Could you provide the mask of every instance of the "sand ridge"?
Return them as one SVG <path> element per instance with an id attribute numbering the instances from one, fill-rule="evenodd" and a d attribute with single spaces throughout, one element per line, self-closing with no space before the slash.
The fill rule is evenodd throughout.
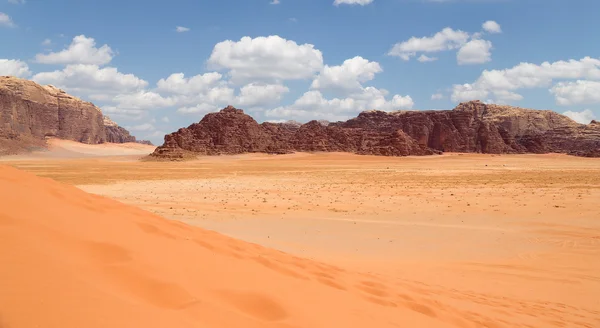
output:
<path id="1" fill-rule="evenodd" d="M 115 157 L 121 160 L 132 159 L 136 160 L 143 156 L 150 154 L 156 147 L 137 143 L 120 143 L 86 144 L 73 141 L 53 138 L 48 138 L 46 142 L 47 149 L 35 151 L 25 154 L 4 156 L 0 157 L 0 161 L 7 162 L 18 160 L 26 161 L 31 160 L 51 160 L 70 159 L 93 158 L 100 158 Z"/>

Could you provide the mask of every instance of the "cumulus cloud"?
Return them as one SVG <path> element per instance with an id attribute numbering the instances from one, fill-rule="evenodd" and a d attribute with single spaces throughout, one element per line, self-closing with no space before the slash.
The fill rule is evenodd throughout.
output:
<path id="1" fill-rule="evenodd" d="M 294 102 L 292 105 L 279 107 L 265 112 L 265 115 L 270 118 L 278 118 L 306 120 L 311 119 L 344 120 L 354 116 L 362 111 L 372 109 L 386 110 L 387 111 L 413 108 L 414 102 L 410 96 L 403 96 L 397 95 L 393 96 L 391 100 L 386 100 L 387 91 L 371 87 L 366 87 L 360 92 L 349 96 L 345 98 L 339 98 L 327 99 L 317 90 L 308 91 Z"/>
<path id="2" fill-rule="evenodd" d="M 393 110 L 412 108 L 414 102 L 410 96 L 395 95 L 388 99 L 388 91 L 369 86 L 363 87 L 363 83 L 373 80 L 376 74 L 383 71 L 379 63 L 370 61 L 358 56 L 344 61 L 340 66 L 325 66 L 311 84 L 311 90 L 305 93 L 292 104 L 288 106 L 282 106 L 266 111 L 265 115 L 272 119 L 297 119 L 301 120 L 316 119 L 339 120 L 346 119 L 368 109 Z M 335 91 L 342 97 L 326 98 L 321 91 Z"/>
<path id="3" fill-rule="evenodd" d="M 405 60 L 410 60 L 410 58 L 416 56 L 417 53 L 422 52 L 431 53 L 455 49 L 459 48 L 467 42 L 470 36 L 469 33 L 459 30 L 455 30 L 448 27 L 430 37 L 413 37 L 406 41 L 394 45 L 387 55 L 397 56 Z"/>
<path id="4" fill-rule="evenodd" d="M 124 127 L 128 130 L 133 131 L 151 131 L 155 130 L 155 127 L 150 123 L 146 123 L 142 124 L 133 126 L 128 126 Z"/>
<path id="5" fill-rule="evenodd" d="M 492 43 L 489 41 L 479 39 L 475 39 L 468 42 L 461 47 L 457 53 L 457 61 L 459 65 L 478 64 L 485 63 L 491 61 L 491 55 Z"/>
<path id="6" fill-rule="evenodd" d="M 334 5 L 338 6 L 341 4 L 355 5 L 359 5 L 364 6 L 369 4 L 373 2 L 375 0 L 335 0 L 334 3 Z"/>
<path id="7" fill-rule="evenodd" d="M 406 61 L 414 57 L 420 62 L 429 62 L 437 60 L 439 58 L 427 55 L 424 53 L 434 53 L 459 49 L 457 50 L 457 61 L 459 65 L 474 64 L 481 64 L 491 61 L 491 56 L 492 42 L 485 40 L 481 40 L 482 32 L 471 33 L 447 27 L 431 36 L 425 37 L 412 37 L 406 41 L 395 44 L 387 54 L 391 56 L 396 56 Z M 487 21 L 482 25 L 485 31 L 489 33 L 501 33 L 500 25 L 494 21 Z"/>
<path id="8" fill-rule="evenodd" d="M 52 44 L 52 40 L 48 38 L 44 40 L 43 40 L 41 44 L 41 45 L 46 46 L 48 46 Z"/>
<path id="9" fill-rule="evenodd" d="M 567 105 L 585 104 L 600 103 L 600 82 L 597 81 L 581 80 L 565 82 L 559 82 L 550 89 L 550 92 L 555 95 L 555 98 L 558 105 L 569 106 Z"/>
<path id="10" fill-rule="evenodd" d="M 430 57 L 423 54 L 416 59 L 420 62 L 430 62 L 438 60 L 438 58 L 436 57 Z"/>
<path id="11" fill-rule="evenodd" d="M 11 17 L 6 14 L 2 12 L 0 12 L 0 27 L 4 26 L 5 27 L 14 27 L 16 26 Z"/>
<path id="12" fill-rule="evenodd" d="M 184 73 L 175 73 L 164 79 L 160 79 L 157 83 L 157 87 L 158 91 L 171 93 L 185 95 L 189 95 L 203 92 L 219 84 L 222 80 L 222 74 L 214 72 L 208 72 L 210 73 L 201 74 L 186 78 Z"/>
<path id="13" fill-rule="evenodd" d="M 468 84 L 456 85 L 453 86 L 453 92 L 451 96 L 452 101 L 458 102 L 461 101 L 479 100 L 487 98 L 489 94 L 489 91 L 467 83 Z"/>
<path id="14" fill-rule="evenodd" d="M 215 105 L 204 103 L 197 104 L 199 105 L 188 107 L 182 107 L 177 110 L 177 112 L 181 114 L 188 115 L 192 114 L 195 115 L 203 115 L 211 112 L 215 112 L 220 111 L 221 107 Z"/>
<path id="15" fill-rule="evenodd" d="M 237 105 L 251 107 L 271 105 L 275 104 L 281 101 L 283 95 L 289 92 L 289 88 L 285 86 L 277 84 L 267 84 L 251 83 L 240 88 L 240 93 L 235 102 Z"/>
<path id="16" fill-rule="evenodd" d="M 32 74 L 28 66 L 25 62 L 18 60 L 0 59 L 0 76 L 5 75 L 18 77 L 23 78 L 27 77 Z"/>
<path id="17" fill-rule="evenodd" d="M 181 26 L 177 26 L 176 28 L 176 32 L 181 33 L 190 31 L 190 28 L 185 27 Z"/>
<path id="18" fill-rule="evenodd" d="M 139 109 L 125 109 L 110 105 L 100 107 L 102 111 L 105 115 L 110 114 L 111 117 L 116 118 L 121 118 L 129 120 L 138 120 L 144 117 L 147 111 Z"/>
<path id="19" fill-rule="evenodd" d="M 314 73 L 320 71 L 323 65 L 323 54 L 311 44 L 298 45 L 296 42 L 276 36 L 251 38 L 246 36 L 237 41 L 228 40 L 218 43 L 214 48 L 208 62 L 209 67 L 216 69 L 227 69 L 232 82 L 239 83 L 256 81 L 277 82 L 288 80 L 306 79 L 312 77 Z"/>
<path id="20" fill-rule="evenodd" d="M 346 60 L 345 60 L 342 65 L 336 66 L 330 66 L 326 65 L 317 77 L 313 81 L 310 88 L 324 90 L 331 90 L 347 92 L 357 91 L 362 89 L 362 83 L 373 80 L 376 74 L 382 72 L 381 66 L 376 62 L 372 62 L 359 56 Z"/>
<path id="21" fill-rule="evenodd" d="M 552 63 L 546 62 L 539 65 L 528 63 L 521 63 L 511 68 L 502 70 L 484 70 L 480 76 L 474 83 L 453 86 L 452 100 L 456 102 L 477 99 L 483 99 L 492 93 L 497 99 L 514 100 L 522 99 L 523 97 L 514 92 L 520 89 L 527 89 L 545 87 L 550 87 L 553 81 L 562 80 L 584 79 L 589 80 L 600 80 L 600 59 L 585 57 L 579 60 L 557 61 Z M 571 96 L 574 92 L 591 85 L 585 83 L 565 84 L 558 84 L 556 89 L 552 91 L 557 97 L 557 103 L 566 103 L 577 98 L 576 96 Z M 583 92 L 586 96 L 581 99 L 591 100 L 587 93 Z M 558 97 L 566 99 L 559 101 Z"/>
<path id="22" fill-rule="evenodd" d="M 63 69 L 50 72 L 42 72 L 34 75 L 32 78 L 35 82 L 42 84 L 51 84 L 63 89 L 72 94 L 84 96 L 96 96 L 96 99 L 104 99 L 115 95 L 137 91 L 144 88 L 149 84 L 144 80 L 139 78 L 132 74 L 123 74 L 113 67 L 109 67 L 101 68 L 97 65 L 92 65 L 76 64 L 74 65 L 68 65 Z"/>
<path id="23" fill-rule="evenodd" d="M 440 100 L 444 98 L 444 95 L 440 93 L 436 93 L 436 94 L 431 95 L 431 100 Z"/>
<path id="24" fill-rule="evenodd" d="M 35 58 L 36 62 L 44 64 L 79 64 L 104 65 L 110 62 L 114 55 L 113 50 L 106 44 L 97 49 L 94 38 L 89 38 L 84 35 L 80 35 L 73 38 L 72 42 L 67 49 L 57 52 L 53 52 L 46 54 L 37 54 Z"/>
<path id="25" fill-rule="evenodd" d="M 590 110 L 586 109 L 579 112 L 573 111 L 569 111 L 563 112 L 563 114 L 578 123 L 585 124 L 589 124 L 591 121 L 596 119 L 596 117 L 594 113 Z"/>
<path id="26" fill-rule="evenodd" d="M 153 109 L 170 107 L 176 105 L 177 101 L 175 98 L 169 97 L 164 97 L 155 92 L 145 90 L 141 90 L 136 92 L 120 94 L 112 98 L 112 100 L 118 108 L 147 110 Z"/>
<path id="27" fill-rule="evenodd" d="M 482 26 L 483 30 L 489 33 L 502 33 L 502 31 L 501 27 L 497 22 L 493 21 L 489 20 L 491 21 L 486 21 Z"/>

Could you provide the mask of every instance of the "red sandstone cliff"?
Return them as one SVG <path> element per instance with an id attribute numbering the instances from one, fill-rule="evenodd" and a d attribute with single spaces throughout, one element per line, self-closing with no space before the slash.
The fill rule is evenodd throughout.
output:
<path id="1" fill-rule="evenodd" d="M 17 152 L 30 150 L 34 147 L 43 147 L 45 137 L 53 137 L 91 144 L 110 142 L 120 143 L 127 142 L 135 142 L 135 137 L 129 135 L 127 131 L 108 119 L 107 121 L 99 108 L 90 103 L 69 95 L 63 91 L 52 86 L 43 86 L 31 81 L 3 75 L 0 79 L 0 154 Z"/>
<path id="2" fill-rule="evenodd" d="M 588 125 L 579 124 L 564 116 L 551 111 L 534 110 L 508 106 L 491 105 L 476 101 L 459 104 L 454 110 L 434 111 L 400 111 L 396 112 L 366 111 L 347 121 L 327 124 L 315 121 L 300 125 L 288 123 L 257 123 L 253 118 L 230 106 L 217 113 L 209 113 L 199 122 L 165 136 L 165 142 L 152 153 L 153 158 L 180 159 L 201 154 L 205 155 L 234 154 L 253 152 L 276 153 L 288 153 L 296 151 L 339 151 L 374 155 L 397 156 L 438 154 L 442 152 L 515 153 L 541 153 L 556 152 L 584 156 L 598 156 L 600 152 L 600 124 L 594 122 Z"/>

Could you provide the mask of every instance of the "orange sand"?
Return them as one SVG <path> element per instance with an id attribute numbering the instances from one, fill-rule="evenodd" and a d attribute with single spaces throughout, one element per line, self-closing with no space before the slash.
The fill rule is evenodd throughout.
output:
<path id="1" fill-rule="evenodd" d="M 98 206 L 109 214 L 110 229 L 104 230 L 85 222 L 83 238 L 115 244 L 127 249 L 127 264 L 111 264 L 108 281 L 91 264 L 106 258 L 87 251 L 87 259 L 68 256 L 59 260 L 43 257 L 58 267 L 67 259 L 76 263 L 61 267 L 66 276 L 74 275 L 89 283 L 118 284 L 120 297 L 134 297 L 134 307 L 144 314 L 138 303 L 144 279 L 175 284 L 199 303 L 184 309 L 167 311 L 172 315 L 201 309 L 199 304 L 221 309 L 201 312 L 201 319 L 232 310 L 246 318 L 266 297 L 285 310 L 286 318 L 269 320 L 263 316 L 253 321 L 257 326 L 318 327 L 384 327 L 393 323 L 403 327 L 575 327 L 600 328 L 600 170 L 600 160 L 557 155 L 518 155 L 504 156 L 447 154 L 443 156 L 395 158 L 333 154 L 300 154 L 277 156 L 255 154 L 238 156 L 204 157 L 196 161 L 177 163 L 137 162 L 133 156 L 36 159 L 7 162 L 12 166 L 79 187 L 86 191 L 109 197 L 159 215 L 293 254 L 287 255 L 191 227 L 184 231 L 183 224 L 144 215 L 126 219 L 138 211 L 100 198 L 76 192 L 90 203 L 69 195 L 65 201 L 82 203 L 85 212 Z M 9 197 L 30 197 L 31 205 L 12 210 L 17 211 L 39 209 L 40 218 L 47 218 L 45 207 L 57 209 L 53 215 L 60 215 L 60 206 L 38 203 L 35 188 L 28 188 L 26 195 L 13 194 Z M 163 237 L 149 239 L 134 227 L 140 221 L 154 225 L 145 231 L 163 233 Z M 46 221 L 51 229 L 77 228 L 73 223 L 54 225 L 52 221 L 70 222 L 67 216 Z M 200 255 L 184 247 L 198 246 L 185 237 L 206 242 L 201 245 L 211 248 Z M 223 297 L 222 289 L 248 292 L 254 296 Z M 233 323 L 214 317 L 214 326 L 253 326 L 247 323 Z M 59 239 L 46 240 L 26 229 L 28 238 L 52 245 Z M 24 268 L 38 281 L 46 270 Z M 1 303 L 0 317 L 8 318 L 13 309 Z M 0 246 L 4 251 L 18 248 L 5 244 L 0 222 Z M 11 251 L 12 255 L 27 259 L 25 251 Z M 76 297 L 100 297 L 88 290 Z M 135 273 L 121 273 L 122 267 L 135 267 Z M 239 311 L 240 297 L 250 305 Z M 30 326 L 14 324 L 3 318 L 9 328 Z M 114 287 L 100 287 L 101 292 L 114 291 Z M 253 267 L 252 275 L 237 274 Z M 199 320 L 196 327 L 212 326 Z M 95 199 L 112 206 L 95 205 Z M 62 251 L 76 251 L 71 245 Z M 17 232 L 9 234 L 13 238 L 22 235 Z"/>
<path id="2" fill-rule="evenodd" d="M 451 327 L 445 320 L 433 318 L 428 307 L 414 303 L 401 287 L 386 286 L 375 277 L 346 271 L 340 268 L 296 257 L 165 219 L 135 208 L 11 168 L 2 166 L 0 170 L 0 275 L 0 325 L 7 328 L 34 327 L 146 327 Z M 460 322 L 460 318 L 447 315 L 447 322 Z M 397 308 L 400 302 L 416 309 Z"/>

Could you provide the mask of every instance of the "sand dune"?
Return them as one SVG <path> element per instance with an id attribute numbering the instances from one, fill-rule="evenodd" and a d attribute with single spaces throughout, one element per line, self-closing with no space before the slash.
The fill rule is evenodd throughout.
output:
<path id="1" fill-rule="evenodd" d="M 396 286 L 387 286 L 375 277 L 296 257 L 156 216 L 147 212 L 46 179 L 1 165 L 0 170 L 0 281 L 0 320 L 2 328 L 33 327 L 366 327 L 451 327 L 448 321 L 461 318 L 436 318 L 426 306 L 412 303 L 406 291 Z M 399 303 L 412 304 L 413 309 L 397 307 Z"/>
<path id="2" fill-rule="evenodd" d="M 136 159 L 141 156 L 150 154 L 157 147 L 148 145 L 135 143 L 121 143 L 123 144 L 111 143 L 97 144 L 91 145 L 68 140 L 56 139 L 52 138 L 47 140 L 47 149 L 26 154 L 16 155 L 12 155 L 0 157 L 0 161 L 30 160 L 51 159 L 68 159 L 83 158 L 106 157 L 124 157 L 128 156 Z"/>
<path id="3" fill-rule="evenodd" d="M 66 327 L 122 326 L 267 327 L 424 327 L 493 328 L 600 327 L 600 220 L 600 161 L 555 154 L 498 156 L 449 154 L 432 157 L 389 158 L 343 154 L 297 154 L 281 156 L 255 155 L 203 157 L 196 161 L 177 163 L 138 162 L 126 156 L 13 161 L 9 165 L 121 201 L 131 207 L 5 167 L 0 175 L 0 199 L 9 206 L 0 208 L 0 264 L 0 289 L 0 313 L 4 327 Z M 182 222 L 229 235 L 233 239 L 205 230 L 186 226 Z M 41 312 L 39 321 L 28 314 Z M 140 209 L 171 219 L 167 221 Z"/>

